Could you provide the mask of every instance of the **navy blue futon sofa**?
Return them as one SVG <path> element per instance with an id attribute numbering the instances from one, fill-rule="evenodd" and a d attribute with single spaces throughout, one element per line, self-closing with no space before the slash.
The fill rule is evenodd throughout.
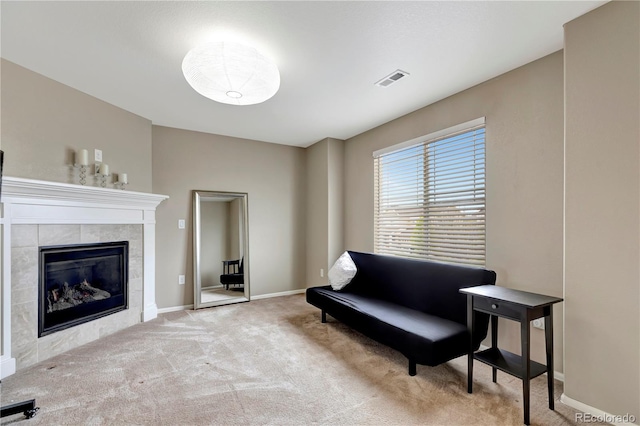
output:
<path id="1" fill-rule="evenodd" d="M 357 273 L 350 283 L 340 291 L 335 291 L 329 286 L 308 288 L 306 292 L 306 301 L 322 310 L 322 323 L 325 323 L 327 314 L 365 335 L 402 353 L 409 359 L 409 375 L 416 375 L 416 364 L 434 366 L 469 353 L 469 336 L 466 319 L 467 313 L 467 298 L 458 289 L 475 286 L 495 284 L 496 276 L 495 272 L 483 269 L 381 255 L 348 251 L 357 268 Z M 489 318 L 486 314 L 473 312 L 476 316 L 473 342 L 475 351 L 487 335 Z"/>

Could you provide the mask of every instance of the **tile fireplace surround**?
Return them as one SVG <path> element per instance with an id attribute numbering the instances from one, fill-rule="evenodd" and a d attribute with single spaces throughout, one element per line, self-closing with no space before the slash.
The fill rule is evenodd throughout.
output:
<path id="1" fill-rule="evenodd" d="M 5 176 L 2 183 L 2 240 L 0 247 L 2 293 L 0 379 L 8 376 L 25 367 L 140 322 L 157 318 L 157 309 L 155 298 L 155 209 L 168 196 L 10 177 Z M 129 309 L 48 335 L 38 339 L 38 246 L 120 241 L 129 241 Z"/>

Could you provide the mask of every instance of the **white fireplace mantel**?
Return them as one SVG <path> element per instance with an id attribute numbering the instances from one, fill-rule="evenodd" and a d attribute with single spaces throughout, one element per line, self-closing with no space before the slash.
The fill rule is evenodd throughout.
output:
<path id="1" fill-rule="evenodd" d="M 163 195 L 137 192 L 11 177 L 5 176 L 2 181 L 2 216 L 0 222 L 3 231 L 0 256 L 2 260 L 2 269 L 0 275 L 2 283 L 2 332 L 0 366 L 0 379 L 15 373 L 16 364 L 11 352 L 11 225 L 28 224 L 141 224 L 143 228 L 143 301 L 141 322 L 157 318 L 157 307 L 155 298 L 155 210 L 160 203 L 170 197 Z"/>

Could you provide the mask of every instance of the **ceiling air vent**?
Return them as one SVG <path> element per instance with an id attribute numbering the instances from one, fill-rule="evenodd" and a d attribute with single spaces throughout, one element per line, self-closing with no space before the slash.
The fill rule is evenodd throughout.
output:
<path id="1" fill-rule="evenodd" d="M 396 70 L 375 83 L 376 86 L 383 87 L 387 87 L 407 76 L 411 74 L 401 70 Z"/>

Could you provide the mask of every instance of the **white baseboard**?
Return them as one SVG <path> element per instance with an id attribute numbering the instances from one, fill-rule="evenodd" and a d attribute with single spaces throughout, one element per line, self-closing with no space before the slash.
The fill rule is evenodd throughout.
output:
<path id="1" fill-rule="evenodd" d="M 300 289 L 296 290 L 293 290 L 281 292 L 265 294 L 261 295 L 251 296 L 251 300 L 256 300 L 269 298 L 276 297 L 287 296 L 291 295 L 304 293 L 307 289 Z"/>
<path id="2" fill-rule="evenodd" d="M 560 398 L 561 402 L 566 405 L 589 415 L 590 419 L 586 418 L 581 422 L 577 419 L 572 419 L 579 423 L 588 423 L 598 421 L 613 424 L 611 425 L 621 426 L 638 425 L 638 423 L 631 423 L 639 420 L 632 416 L 627 414 L 623 415 L 613 415 L 573 399 L 567 396 L 563 393 Z"/>
<path id="3" fill-rule="evenodd" d="M 293 290 L 281 292 L 265 294 L 261 295 L 251 296 L 251 300 L 267 299 L 267 298 L 287 296 L 291 295 L 304 293 L 307 289 L 299 289 L 297 290 Z M 157 310 L 158 314 L 166 313 L 184 310 L 193 310 L 193 304 L 189 305 L 185 305 L 166 308 L 161 308 Z"/>
<path id="4" fill-rule="evenodd" d="M 192 310 L 193 308 L 193 304 L 190 305 L 176 306 L 175 307 L 163 308 L 158 309 L 158 314 L 173 312 L 185 310 Z"/>

